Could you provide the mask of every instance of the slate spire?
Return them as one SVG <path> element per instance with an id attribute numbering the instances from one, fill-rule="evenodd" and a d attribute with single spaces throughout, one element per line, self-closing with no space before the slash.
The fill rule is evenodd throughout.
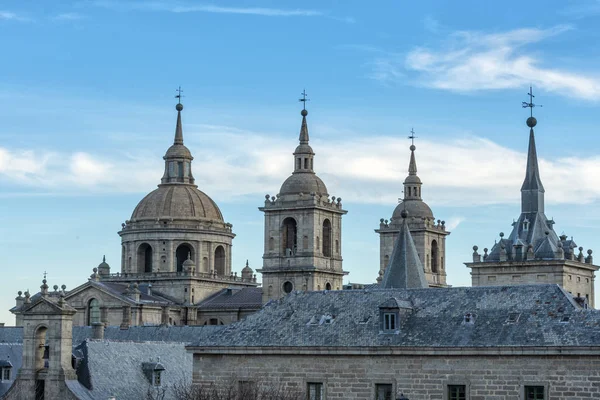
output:
<path id="1" fill-rule="evenodd" d="M 411 200 L 421 200 L 421 189 L 422 183 L 420 179 L 417 174 L 417 167 L 415 153 L 416 147 L 414 144 L 415 134 L 414 129 L 411 129 L 411 134 L 408 138 L 412 141 L 410 148 L 411 153 L 408 171 L 409 173 L 404 182 L 404 201 Z"/>
<path id="2" fill-rule="evenodd" d="M 381 287 L 386 289 L 391 288 L 405 289 L 414 288 L 428 288 L 428 284 L 425 276 L 423 267 L 418 255 L 414 242 L 407 223 L 408 212 L 405 210 L 401 211 L 402 222 L 389 263 L 386 269 L 381 283 Z"/>
<path id="3" fill-rule="evenodd" d="M 176 109 L 178 113 L 177 118 L 176 128 L 174 142 L 175 145 L 183 145 L 183 135 L 182 131 L 181 114 L 182 109 L 183 111 L 183 106 L 180 102 L 176 105 Z"/>
<path id="4" fill-rule="evenodd" d="M 315 153 L 309 144 L 309 136 L 307 122 L 306 118 L 308 114 L 306 107 L 306 102 L 310 100 L 306 98 L 306 92 L 305 90 L 301 93 L 303 97 L 299 101 L 305 103 L 301 112 L 302 120 L 299 138 L 299 143 L 294 152 L 294 174 L 301 173 L 309 173 L 314 174 L 313 163 Z"/>
<path id="5" fill-rule="evenodd" d="M 530 129 L 526 175 L 521 189 L 522 205 L 522 213 L 544 212 L 544 196 L 545 190 L 541 181 L 536 148 L 534 131 L 537 121 L 535 117 L 531 116 L 526 121 L 527 125 Z"/>

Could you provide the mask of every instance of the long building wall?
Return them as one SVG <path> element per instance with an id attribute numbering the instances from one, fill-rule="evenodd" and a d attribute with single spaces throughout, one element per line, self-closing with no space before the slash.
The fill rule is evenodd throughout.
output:
<path id="1" fill-rule="evenodd" d="M 247 355 L 226 355 L 194 354 L 194 380 L 197 384 L 233 380 L 262 382 L 270 379 L 292 390 L 305 390 L 309 382 L 323 383 L 326 399 L 375 399 L 376 384 L 392 384 L 395 395 L 402 393 L 412 400 L 438 399 L 444 400 L 448 398 L 447 385 L 466 385 L 468 400 L 524 399 L 525 386 L 543 386 L 545 391 L 544 399 L 561 400 L 600 398 L 600 355 L 508 355 L 504 356 L 486 355 L 423 356 L 409 355 L 380 355 L 376 356 L 360 355 L 276 355 L 250 354 L 249 350 Z"/>

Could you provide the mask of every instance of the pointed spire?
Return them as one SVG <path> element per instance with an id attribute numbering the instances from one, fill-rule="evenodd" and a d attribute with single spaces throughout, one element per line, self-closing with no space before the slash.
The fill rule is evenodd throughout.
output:
<path id="1" fill-rule="evenodd" d="M 417 175 L 417 169 L 415 153 L 416 147 L 414 144 L 415 134 L 414 129 L 410 130 L 411 135 L 407 138 L 411 139 L 411 144 L 410 149 L 411 153 L 408 171 L 410 173 L 407 177 L 404 182 L 404 200 L 421 200 L 421 187 L 422 183 L 420 179 Z"/>
<path id="2" fill-rule="evenodd" d="M 181 116 L 181 112 L 183 109 L 183 105 L 179 102 L 176 106 L 176 108 L 178 112 L 177 119 L 175 136 L 174 141 L 174 145 L 183 145 L 183 136 L 182 129 Z"/>
<path id="3" fill-rule="evenodd" d="M 536 118 L 532 116 L 532 110 L 537 105 L 533 103 L 533 96 L 531 88 L 528 94 L 530 98 L 529 102 L 523 102 L 523 108 L 530 108 L 531 114 L 529 118 L 525 121 L 530 130 L 526 175 L 521 189 L 522 205 L 522 212 L 544 212 L 544 194 L 545 190 L 541 181 L 539 170 L 537 154 L 535 141 L 534 128 L 537 124 Z"/>
<path id="4" fill-rule="evenodd" d="M 422 264 L 420 260 L 411 234 L 407 222 L 408 212 L 404 210 L 400 213 L 403 220 L 398 235 L 395 242 L 394 249 L 382 280 L 381 288 L 395 288 L 399 289 L 420 288 L 428 288 L 428 284 L 424 272 Z"/>
<path id="5" fill-rule="evenodd" d="M 306 109 L 301 110 L 302 119 L 301 130 L 300 129 L 299 141 L 301 145 L 303 144 L 308 145 L 309 143 L 309 136 L 307 124 L 306 117 L 308 113 Z"/>
<path id="6" fill-rule="evenodd" d="M 416 147 L 413 145 L 410 146 L 411 154 L 409 166 L 409 175 L 414 176 L 418 175 L 417 174 L 417 167 L 416 163 L 415 154 Z"/>

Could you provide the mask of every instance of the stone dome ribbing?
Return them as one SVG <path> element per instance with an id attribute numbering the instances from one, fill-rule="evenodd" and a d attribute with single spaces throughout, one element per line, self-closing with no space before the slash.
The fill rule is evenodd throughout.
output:
<path id="1" fill-rule="evenodd" d="M 207 195 L 192 185 L 184 185 L 174 184 L 172 185 L 161 185 L 142 199 L 133 212 L 131 219 L 136 220 L 169 218 L 180 219 L 190 219 L 194 220 L 203 219 L 224 222 L 222 214 L 216 203 Z"/>
<path id="2" fill-rule="evenodd" d="M 282 195 L 297 194 L 302 193 L 307 195 L 311 193 L 314 193 L 322 195 L 328 195 L 327 189 L 323 181 L 314 173 L 295 173 L 286 179 L 282 185 L 279 194 Z"/>
<path id="3" fill-rule="evenodd" d="M 406 200 L 401 203 L 397 205 L 393 213 L 392 218 L 394 220 L 401 220 L 402 218 L 401 213 L 405 208 L 408 213 L 409 218 L 425 218 L 434 219 L 433 214 L 431 209 L 426 203 L 421 200 Z"/>

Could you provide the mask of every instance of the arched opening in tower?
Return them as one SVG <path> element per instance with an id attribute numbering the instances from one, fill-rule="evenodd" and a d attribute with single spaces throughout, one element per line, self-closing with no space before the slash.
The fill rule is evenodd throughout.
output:
<path id="1" fill-rule="evenodd" d="M 49 355 L 47 340 L 47 327 L 41 326 L 36 330 L 35 335 L 34 346 L 33 351 L 35 359 L 34 369 L 38 371 L 48 367 Z"/>
<path id="2" fill-rule="evenodd" d="M 176 271 L 179 272 L 183 272 L 183 264 L 188 258 L 188 256 L 192 258 L 193 261 L 194 256 L 193 249 L 188 245 L 186 244 L 182 244 L 177 247 L 176 252 Z"/>
<path id="3" fill-rule="evenodd" d="M 431 269 L 432 273 L 438 273 L 439 271 L 439 255 L 438 244 L 436 240 L 433 240 L 431 246 Z"/>
<path id="4" fill-rule="evenodd" d="M 297 224 L 294 218 L 288 217 L 283 221 L 282 232 L 282 251 L 285 256 L 290 256 L 296 253 L 297 245 Z"/>
<path id="5" fill-rule="evenodd" d="M 90 326 L 94 323 L 100 322 L 101 319 L 100 314 L 100 305 L 98 300 L 96 299 L 92 299 L 88 302 L 87 315 L 87 323 L 86 325 Z"/>
<path id="6" fill-rule="evenodd" d="M 322 233 L 323 241 L 323 256 L 326 257 L 331 257 L 331 245 L 332 241 L 331 236 L 331 223 L 329 219 L 325 219 L 323 223 L 323 235 Z"/>
<path id="7" fill-rule="evenodd" d="M 138 272 L 142 272 L 147 273 L 152 272 L 152 259 L 153 253 L 152 248 L 149 244 L 145 243 L 138 248 L 137 256 L 138 264 Z"/>
<path id="8" fill-rule="evenodd" d="M 215 270 L 218 276 L 225 276 L 226 271 L 225 270 L 225 252 L 223 247 L 222 246 L 218 246 L 215 250 L 214 258 L 215 266 Z"/>

